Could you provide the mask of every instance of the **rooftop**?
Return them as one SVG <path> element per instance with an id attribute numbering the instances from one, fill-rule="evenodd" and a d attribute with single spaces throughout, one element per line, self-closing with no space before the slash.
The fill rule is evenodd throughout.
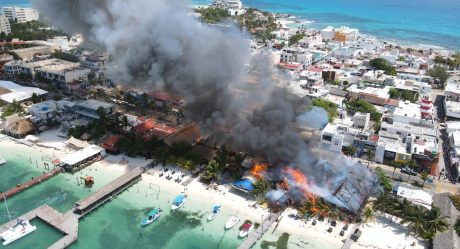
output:
<path id="1" fill-rule="evenodd" d="M 4 81 L 0 80 L 0 99 L 6 102 L 11 103 L 15 101 L 21 101 L 26 100 L 31 98 L 34 93 L 39 96 L 42 95 L 47 94 L 48 92 L 39 88 L 31 87 L 25 87 L 17 84 L 10 81 Z M 1 92 L 5 92 L 2 95 Z"/>

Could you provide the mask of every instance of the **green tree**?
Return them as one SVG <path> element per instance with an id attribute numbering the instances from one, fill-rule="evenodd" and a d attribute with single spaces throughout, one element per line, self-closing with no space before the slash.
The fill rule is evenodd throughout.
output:
<path id="1" fill-rule="evenodd" d="M 217 8 L 212 7 L 208 8 L 199 8 L 195 11 L 201 14 L 201 19 L 205 22 L 211 24 L 219 23 L 230 17 L 230 16 L 227 10 L 221 8 Z"/>
<path id="2" fill-rule="evenodd" d="M 251 192 L 257 196 L 261 197 L 265 196 L 265 195 L 268 191 L 270 189 L 270 185 L 268 181 L 264 179 L 258 179 L 254 184 L 254 190 Z"/>
<path id="3" fill-rule="evenodd" d="M 417 167 L 417 162 L 413 159 L 412 159 L 408 161 L 405 166 L 406 166 L 412 170 L 415 170 L 418 166 Z M 406 180 L 409 180 L 411 176 L 411 174 L 408 174 L 408 179 Z"/>
<path id="4" fill-rule="evenodd" d="M 79 58 L 77 56 L 67 53 L 60 51 L 56 51 L 51 55 L 55 58 L 67 61 L 74 62 L 74 63 L 79 62 Z"/>
<path id="5" fill-rule="evenodd" d="M 366 207 L 363 212 L 363 214 L 364 222 L 366 223 L 374 220 L 375 216 L 374 215 L 373 209 L 369 207 Z"/>
<path id="6" fill-rule="evenodd" d="M 343 149 L 343 153 L 348 156 L 352 156 L 351 157 L 355 155 L 357 151 L 357 148 L 351 145 L 349 146 L 348 146 Z"/>
<path id="7" fill-rule="evenodd" d="M 392 175 L 393 178 L 394 176 L 394 174 L 396 170 L 397 169 L 402 167 L 402 164 L 400 162 L 392 161 L 390 165 L 391 166 L 394 168 Z"/>
<path id="8" fill-rule="evenodd" d="M 212 180 L 219 181 L 220 180 L 220 176 L 221 166 L 217 161 L 213 160 L 211 160 L 204 169 L 203 176 L 202 174 L 202 179 L 207 182 L 209 182 L 214 181 Z"/>
<path id="9" fill-rule="evenodd" d="M 390 96 L 390 98 L 394 99 L 398 99 L 400 98 L 400 94 L 399 91 L 395 88 L 390 88 L 389 92 Z"/>
<path id="10" fill-rule="evenodd" d="M 303 32 L 297 32 L 296 34 L 290 37 L 288 41 L 290 46 L 297 44 L 305 35 L 305 33 Z"/>
<path id="11" fill-rule="evenodd" d="M 445 83 L 449 77 L 449 75 L 446 71 L 446 69 L 438 66 L 435 67 L 427 71 L 427 75 L 428 75 L 438 80 L 439 80 L 440 83 L 443 88 Z"/>
<path id="12" fill-rule="evenodd" d="M 423 187 L 426 181 L 427 180 L 428 180 L 430 175 L 428 175 L 430 174 L 426 172 L 422 172 L 420 178 L 421 176 L 422 181 L 423 179 L 422 187 Z"/>
<path id="13" fill-rule="evenodd" d="M 320 107 L 324 109 L 328 112 L 329 122 L 333 122 L 334 119 L 338 116 L 337 105 L 334 103 L 330 101 L 318 98 L 313 100 L 312 105 L 315 106 Z"/>
<path id="14" fill-rule="evenodd" d="M 365 153 L 366 157 L 368 161 L 373 161 L 375 157 L 375 151 L 373 150 L 368 149 Z"/>
<path id="15" fill-rule="evenodd" d="M 382 58 L 376 58 L 370 61 L 370 66 L 377 70 L 384 70 L 385 72 L 385 74 L 392 75 L 396 75 L 397 73 L 395 67 L 391 66 L 390 62 Z"/>

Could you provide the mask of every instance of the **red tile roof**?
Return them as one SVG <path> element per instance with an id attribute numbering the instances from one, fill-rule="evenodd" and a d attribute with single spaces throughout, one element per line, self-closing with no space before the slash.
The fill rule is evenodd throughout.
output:
<path id="1" fill-rule="evenodd" d="M 152 92 L 148 94 L 148 95 L 154 99 L 159 101 L 166 102 L 171 101 L 169 102 L 180 103 L 183 99 L 183 98 L 177 95 L 171 94 L 164 92 Z"/>
<path id="2" fill-rule="evenodd" d="M 385 104 L 388 105 L 396 107 L 399 107 L 399 100 L 393 99 L 388 99 Z"/>
<path id="3" fill-rule="evenodd" d="M 103 142 L 101 146 L 103 148 L 112 151 L 118 151 L 118 147 L 116 146 L 120 138 L 119 136 L 111 136 L 107 138 L 106 138 Z"/>
<path id="4" fill-rule="evenodd" d="M 147 120 L 133 127 L 134 131 L 141 134 L 146 132 L 154 128 L 156 123 L 153 119 L 147 119 Z"/>

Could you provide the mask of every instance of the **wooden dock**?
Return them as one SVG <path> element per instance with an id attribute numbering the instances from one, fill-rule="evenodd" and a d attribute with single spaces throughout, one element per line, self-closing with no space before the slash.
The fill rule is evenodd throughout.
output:
<path id="1" fill-rule="evenodd" d="M 76 203 L 76 205 L 74 209 L 74 213 L 83 216 L 100 206 L 120 193 L 124 190 L 132 185 L 141 179 L 142 172 L 144 174 L 145 169 L 141 167 L 138 167 L 134 169 L 123 175 L 111 182 L 107 184 L 98 190 L 88 197 Z"/>
<path id="2" fill-rule="evenodd" d="M 281 215 L 281 212 L 277 213 L 270 213 L 270 214 L 255 231 L 251 232 L 246 239 L 238 248 L 239 249 L 249 249 L 256 243 L 258 239 L 260 239 L 263 235 L 278 219 Z"/>
<path id="3" fill-rule="evenodd" d="M 4 197 L 8 198 L 27 189 L 48 179 L 62 172 L 62 168 L 56 168 L 56 169 L 49 171 L 38 177 L 36 177 L 29 181 L 25 183 L 17 185 L 17 186 L 10 189 L 5 192 L 0 194 L 0 200 L 1 202 L 4 198 Z"/>
<path id="4" fill-rule="evenodd" d="M 78 239 L 78 220 L 77 215 L 73 214 L 73 212 L 68 212 L 63 214 L 52 208 L 47 205 L 43 205 L 17 218 L 23 220 L 32 220 L 37 218 L 45 222 L 65 235 L 62 238 L 50 246 L 49 249 L 62 249 L 67 247 Z M 17 223 L 16 219 L 5 224 L 0 227 L 0 233 L 2 233 Z"/>

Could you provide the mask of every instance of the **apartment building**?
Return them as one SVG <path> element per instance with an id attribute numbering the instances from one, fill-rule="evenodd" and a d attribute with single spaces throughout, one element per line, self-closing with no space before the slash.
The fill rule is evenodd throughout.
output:
<path id="1" fill-rule="evenodd" d="M 305 67 L 307 67 L 311 65 L 313 61 L 313 54 L 300 47 L 286 47 L 288 48 L 283 48 L 283 49 L 280 56 L 280 63 L 299 63 L 303 65 Z"/>
<path id="2" fill-rule="evenodd" d="M 10 24 L 8 18 L 3 15 L 0 15 L 0 33 L 3 33 L 7 35 L 10 33 L 11 33 L 11 29 Z"/>
<path id="3" fill-rule="evenodd" d="M 3 17 L 4 16 L 10 20 L 11 21 L 18 21 L 16 22 L 21 23 L 38 20 L 39 18 L 39 14 L 37 10 L 31 8 L 13 7 L 3 7 L 0 13 Z"/>

